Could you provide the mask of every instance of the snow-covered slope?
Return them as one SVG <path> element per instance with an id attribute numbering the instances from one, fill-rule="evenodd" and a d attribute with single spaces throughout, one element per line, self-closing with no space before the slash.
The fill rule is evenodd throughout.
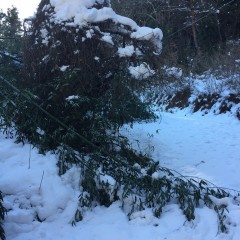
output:
<path id="1" fill-rule="evenodd" d="M 133 214 L 133 220 L 129 222 L 126 215 L 120 208 L 120 203 L 116 202 L 108 208 L 96 207 L 92 212 L 88 212 L 84 219 L 74 227 L 70 224 L 77 206 L 79 191 L 77 187 L 79 179 L 78 169 L 73 168 L 60 178 L 57 173 L 56 160 L 54 155 L 49 154 L 42 156 L 34 149 L 30 151 L 30 145 L 15 144 L 13 140 L 6 139 L 1 134 L 0 141 L 0 188 L 5 195 L 4 200 L 5 207 L 9 210 L 5 223 L 7 239 L 18 240 L 44 239 L 49 240 L 54 239 L 63 240 L 67 239 L 100 240 L 136 240 L 143 240 L 147 239 L 156 240 L 168 239 L 173 240 L 221 240 L 238 240 L 240 235 L 240 209 L 238 199 L 234 202 L 228 202 L 229 218 L 229 234 L 219 234 L 216 212 L 205 207 L 196 210 L 196 217 L 194 221 L 188 223 L 177 205 L 171 204 L 166 206 L 160 219 L 153 217 L 152 212 L 147 210 Z M 208 179 L 218 185 L 232 188 L 240 189 L 239 171 L 240 167 L 240 122 L 231 116 L 223 115 L 216 116 L 212 115 L 203 116 L 199 113 L 191 114 L 186 111 L 177 111 L 173 114 L 167 113 L 161 113 L 161 120 L 155 123 L 149 123 L 135 124 L 133 128 L 127 127 L 121 130 L 131 138 L 132 144 L 151 155 L 163 165 L 176 170 L 185 175 L 190 175 Z M 35 221 L 37 215 L 46 218 L 43 222 Z"/>

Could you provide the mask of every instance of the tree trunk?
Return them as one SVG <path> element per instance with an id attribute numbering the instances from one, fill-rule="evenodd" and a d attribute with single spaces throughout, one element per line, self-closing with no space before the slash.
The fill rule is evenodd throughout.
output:
<path id="1" fill-rule="evenodd" d="M 198 44 L 196 29 L 196 19 L 194 5 L 194 0 L 190 0 L 191 17 L 192 19 L 192 28 L 194 43 L 195 47 L 197 51 L 197 55 L 200 56 L 201 54 L 200 48 Z"/>

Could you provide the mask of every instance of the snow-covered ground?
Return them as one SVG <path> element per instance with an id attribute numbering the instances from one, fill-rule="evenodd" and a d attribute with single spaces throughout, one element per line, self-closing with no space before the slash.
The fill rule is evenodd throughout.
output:
<path id="1" fill-rule="evenodd" d="M 1 134 L 0 139 L 0 189 L 5 194 L 4 204 L 8 211 L 5 222 L 6 238 L 14 240 L 31 240 L 36 239 L 81 240 L 144 240 L 148 239 L 155 240 L 236 240 L 240 239 L 240 205 L 236 202 L 229 202 L 229 234 L 223 234 L 219 232 L 216 213 L 212 210 L 205 207 L 196 210 L 196 217 L 194 221 L 188 223 L 177 204 L 170 204 L 166 206 L 160 219 L 155 218 L 149 209 L 134 215 L 135 217 L 132 221 L 128 221 L 126 214 L 121 210 L 119 202 L 115 202 L 108 208 L 98 207 L 88 212 L 82 222 L 77 223 L 75 227 L 70 225 L 77 206 L 79 192 L 78 188 L 79 176 L 77 168 L 73 168 L 60 178 L 57 173 L 56 160 L 54 155 L 49 154 L 45 156 L 38 154 L 36 149 L 31 150 L 29 145 L 14 144 L 14 140 L 7 139 Z M 240 121 L 231 116 L 225 115 L 209 115 L 203 116 L 199 113 L 191 114 L 188 110 L 178 111 L 172 113 L 160 112 L 161 117 L 157 122 L 135 124 L 133 128 L 126 127 L 121 130 L 129 136 L 133 145 L 140 150 L 152 155 L 154 159 L 159 160 L 162 166 L 168 167 L 188 176 L 194 176 L 208 179 L 216 185 L 240 190 L 240 180 L 239 176 L 240 162 Z M 35 220 L 37 215 L 46 221 L 40 222 Z"/>
<path id="2" fill-rule="evenodd" d="M 227 114 L 219 115 L 208 114 L 204 116 L 199 112 L 192 114 L 189 108 L 181 111 L 176 111 L 174 114 L 165 112 L 160 112 L 160 118 L 157 122 L 145 124 L 134 124 L 133 129 L 127 127 L 126 129 L 135 148 L 150 155 L 156 160 L 160 161 L 160 165 L 177 170 L 185 175 L 201 177 L 214 182 L 217 185 L 230 187 L 240 190 L 240 179 L 238 176 L 238 169 L 240 169 L 240 123 L 238 119 Z"/>

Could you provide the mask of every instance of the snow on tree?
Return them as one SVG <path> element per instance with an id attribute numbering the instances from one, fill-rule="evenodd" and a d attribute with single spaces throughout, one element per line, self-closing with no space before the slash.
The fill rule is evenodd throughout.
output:
<path id="1" fill-rule="evenodd" d="M 41 105 L 59 119 L 80 132 L 85 132 L 91 139 L 95 138 L 94 143 L 99 144 L 99 136 L 103 132 L 97 133 L 91 130 L 95 119 L 104 118 L 98 129 L 112 128 L 113 124 L 116 128 L 125 123 L 139 119 L 147 119 L 152 116 L 146 108 L 145 104 L 141 102 L 133 88 L 139 80 L 145 80 L 156 76 L 154 69 L 162 48 L 162 31 L 158 28 L 139 27 L 132 19 L 116 14 L 110 6 L 109 1 L 79 0 L 62 1 L 58 0 L 41 0 L 36 16 L 28 22 L 28 30 L 25 34 L 24 69 L 28 80 L 24 80 L 31 89 L 32 93 L 42 100 Z M 57 127 L 52 127 L 48 123 L 38 126 L 47 133 L 53 135 Z M 58 147 L 58 143 L 50 142 L 51 148 Z"/>
<path id="2" fill-rule="evenodd" d="M 129 75 L 129 67 L 136 67 L 146 63 L 151 66 L 153 65 L 152 57 L 160 54 L 162 46 L 162 33 L 160 29 L 153 29 L 146 27 L 140 27 L 131 19 L 118 15 L 112 10 L 108 1 L 80 0 L 76 1 L 72 0 L 68 1 L 48 0 L 43 0 L 40 4 L 36 17 L 32 22 L 32 33 L 27 44 L 28 50 L 25 56 L 25 64 L 28 72 L 36 74 L 35 79 L 39 82 L 45 82 L 53 78 L 65 69 L 67 69 L 63 66 L 68 66 L 68 70 L 81 72 L 78 77 L 86 90 L 89 90 L 88 85 L 96 86 L 99 92 L 106 90 L 108 84 L 110 79 L 120 72 L 124 77 Z M 88 81 L 83 73 L 84 70 L 87 75 Z M 48 70 L 43 72 L 47 65 Z"/>
<path id="3" fill-rule="evenodd" d="M 99 0 L 41 0 L 35 17 L 25 22 L 24 78 L 17 83 L 32 93 L 32 97 L 39 107 L 37 108 L 28 102 L 22 103 L 24 111 L 18 111 L 15 115 L 14 120 L 17 126 L 18 140 L 22 142 L 26 139 L 43 151 L 52 150 L 59 155 L 59 173 L 63 174 L 74 164 L 81 166 L 81 186 L 82 192 L 79 202 L 81 209 L 92 206 L 96 203 L 108 206 L 121 195 L 118 191 L 122 186 L 131 185 L 125 189 L 130 189 L 137 182 L 134 163 L 141 167 L 151 168 L 156 163 L 148 163 L 149 159 L 140 156 L 132 150 L 126 138 L 120 135 L 117 131 L 124 123 L 153 118 L 154 116 L 150 109 L 138 96 L 135 86 L 150 78 L 156 77 L 155 67 L 162 49 L 162 31 L 158 28 L 140 27 L 132 19 L 116 14 L 110 6 L 109 1 Z M 75 218 L 79 220 L 83 214 L 80 209 Z"/>

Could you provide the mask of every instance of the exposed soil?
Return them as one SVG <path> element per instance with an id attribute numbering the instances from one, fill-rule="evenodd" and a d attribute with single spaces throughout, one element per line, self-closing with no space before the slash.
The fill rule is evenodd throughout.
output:
<path id="1" fill-rule="evenodd" d="M 198 95 L 196 99 L 192 102 L 189 101 L 189 100 L 191 96 L 191 92 L 190 88 L 186 88 L 181 91 L 178 92 L 172 96 L 168 95 L 169 96 L 165 97 L 164 101 L 158 101 L 165 105 L 165 109 L 166 111 L 170 111 L 171 109 L 176 108 L 183 109 L 191 105 L 193 106 L 193 112 L 202 111 L 206 114 L 211 110 L 216 114 L 220 114 L 224 113 L 231 112 L 233 107 L 240 103 L 240 96 L 236 94 L 230 94 L 227 96 L 220 96 L 222 95 L 216 93 L 212 94 L 202 94 Z M 234 113 L 239 120 L 240 120 L 240 107 L 234 110 Z"/>

